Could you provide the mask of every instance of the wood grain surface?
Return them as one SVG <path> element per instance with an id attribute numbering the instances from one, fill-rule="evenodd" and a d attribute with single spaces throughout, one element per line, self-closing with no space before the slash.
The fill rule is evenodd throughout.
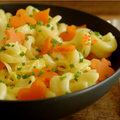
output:
<path id="1" fill-rule="evenodd" d="M 118 86 L 118 80 L 115 85 L 101 98 L 93 104 L 83 110 L 76 113 L 72 115 L 59 119 L 60 120 L 120 120 L 120 89 Z M 52 1 L 31 1 L 31 3 L 40 3 L 49 4 L 58 5 L 66 7 L 68 7 L 84 11 L 95 15 L 105 20 L 117 18 L 118 19 L 120 19 L 120 2 L 117 2 L 113 0 L 115 2 L 82 2 L 78 2 L 73 1 L 69 2 L 63 1 L 56 1 L 58 2 Z M 21 2 L 20 0 L 18 1 L 12 1 L 8 0 L 8 1 L 3 0 L 5 1 L 0 1 L 0 4 L 7 3 L 13 3 L 17 2 L 17 3 Z M 21 1 L 23 2 L 27 2 L 29 1 Z"/>

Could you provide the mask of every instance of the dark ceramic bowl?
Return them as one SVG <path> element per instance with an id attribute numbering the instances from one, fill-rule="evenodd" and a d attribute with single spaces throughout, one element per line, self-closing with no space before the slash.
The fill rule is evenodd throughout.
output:
<path id="1" fill-rule="evenodd" d="M 93 86 L 83 90 L 73 93 L 66 95 L 61 96 L 52 98 L 38 100 L 24 101 L 0 101 L 0 110 L 1 108 L 0 116 L 4 118 L 8 118 L 25 119 L 29 119 L 52 120 L 67 116 L 71 114 L 75 113 L 85 108 L 93 103 L 103 96 L 109 89 L 113 86 L 120 76 L 120 31 L 119 31 L 114 27 L 110 24 L 103 20 L 97 17 L 84 12 L 67 8 L 56 6 L 50 5 L 36 4 L 30 4 L 32 5 L 37 8 L 41 10 L 43 10 L 47 8 L 51 8 L 50 14 L 51 16 L 60 15 L 63 17 L 61 22 L 64 22 L 70 24 L 74 24 L 78 26 L 85 24 L 87 24 L 88 28 L 92 29 L 94 31 L 98 31 L 103 35 L 111 31 L 116 38 L 118 43 L 118 47 L 116 51 L 114 52 L 110 58 L 111 62 L 112 62 L 112 66 L 116 72 L 111 76 L 105 80 Z M 0 5 L 0 8 L 4 9 L 6 12 L 10 12 L 14 14 L 20 8 L 26 8 L 29 4 L 25 4 L 19 3 L 21 4 L 8 4 Z"/>

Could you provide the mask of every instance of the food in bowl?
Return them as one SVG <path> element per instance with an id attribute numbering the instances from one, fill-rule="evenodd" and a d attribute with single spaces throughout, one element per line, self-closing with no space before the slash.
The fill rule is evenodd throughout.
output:
<path id="1" fill-rule="evenodd" d="M 2 10 L 0 10 L 1 14 L 1 20 L 0 24 L 1 28 L 0 53 L 0 90 L 1 88 L 0 99 L 3 100 L 29 100 L 47 98 L 54 97 L 67 94 L 81 90 L 87 88 L 100 82 L 104 80 L 115 72 L 111 67 L 111 63 L 108 59 L 111 55 L 117 48 L 117 42 L 115 38 L 111 32 L 110 32 L 103 36 L 97 31 L 93 31 L 85 26 L 88 25 L 79 26 L 73 25 L 69 25 L 66 23 L 59 23 L 63 16 L 57 15 L 51 18 L 50 13 L 50 8 L 41 11 L 33 6 L 29 6 L 24 9 L 19 9 L 14 16 L 10 13 L 6 13 Z"/>

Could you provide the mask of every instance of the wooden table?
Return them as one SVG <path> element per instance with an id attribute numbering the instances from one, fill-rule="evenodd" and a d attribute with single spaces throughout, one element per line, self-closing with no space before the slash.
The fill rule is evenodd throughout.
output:
<path id="1" fill-rule="evenodd" d="M 60 120 L 120 120 L 120 89 L 118 85 L 118 80 L 115 85 L 101 98 L 93 104 L 83 110 L 76 113 L 72 115 L 59 119 Z M 39 2 L 38 1 L 40 0 L 34 1 L 36 0 L 30 2 L 35 3 L 41 3 L 48 4 L 59 5 L 67 7 L 69 7 L 80 10 L 93 14 L 105 20 L 111 19 L 115 18 L 120 19 L 120 11 L 119 6 L 120 8 L 120 2 L 78 2 L 70 1 L 72 2 L 60 1 L 56 1 L 58 2 L 52 1 L 52 2 L 48 0 L 47 2 L 47 0 Z M 6 1 L 0 1 L 1 5 L 3 3 L 10 3 L 10 0 Z M 12 2 L 20 2 L 19 0 L 17 1 L 12 0 L 14 1 Z M 27 2 L 29 1 L 25 1 L 23 2 Z M 111 7 L 112 5 L 112 9 Z"/>

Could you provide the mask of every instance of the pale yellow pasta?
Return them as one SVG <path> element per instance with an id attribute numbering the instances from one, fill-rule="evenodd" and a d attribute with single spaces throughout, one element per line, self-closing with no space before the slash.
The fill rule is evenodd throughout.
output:
<path id="1" fill-rule="evenodd" d="M 0 83 L 0 100 L 4 100 L 7 92 L 7 88 L 5 84 L 4 83 Z"/>
<path id="2" fill-rule="evenodd" d="M 27 9 L 25 9 L 28 14 L 29 15 L 33 15 L 33 11 L 39 12 L 40 10 L 30 5 L 25 8 Z"/>
<path id="3" fill-rule="evenodd" d="M 24 33 L 24 35 L 32 35 L 33 37 L 36 36 L 36 33 L 35 29 L 30 29 L 30 26 L 27 24 L 24 25 L 19 27 L 14 30 L 18 30 L 16 31 L 20 32 Z"/>
<path id="4" fill-rule="evenodd" d="M 36 22 L 33 28 L 30 27 L 31 25 L 27 23 L 24 25 L 17 28 L 14 28 L 15 32 L 20 32 L 24 34 L 25 39 L 23 43 L 19 45 L 18 41 L 13 43 L 7 43 L 3 45 L 3 41 L 6 36 L 5 30 L 10 28 L 9 24 L 12 14 L 8 12 L 6 14 L 4 10 L 0 9 L 0 61 L 5 65 L 3 69 L 0 69 L 0 100 L 18 100 L 18 93 L 20 89 L 25 88 L 30 89 L 32 84 L 37 80 L 44 79 L 40 77 L 45 73 L 43 72 L 55 72 L 56 74 L 49 79 L 47 74 L 43 81 L 46 86 L 46 92 L 42 98 L 49 98 L 67 94 L 71 93 L 87 88 L 96 84 L 99 77 L 99 75 L 96 70 L 91 69 L 90 64 L 91 66 L 91 61 L 86 58 L 91 53 L 98 58 L 108 57 L 115 51 L 117 47 L 117 43 L 114 35 L 110 32 L 105 35 L 102 35 L 95 32 L 88 28 L 80 28 L 76 29 L 76 34 L 74 38 L 70 41 L 64 41 L 59 35 L 63 32 L 67 32 L 67 23 L 59 23 L 62 18 L 62 15 L 50 16 L 49 14 L 49 21 L 42 25 L 42 21 Z M 71 51 L 60 51 L 60 52 L 50 49 L 57 46 L 61 46 L 61 44 L 70 45 L 74 45 L 75 50 Z M 45 41 L 48 36 L 52 37 L 50 45 L 44 47 L 51 47 L 45 54 L 41 54 L 41 48 L 43 44 L 44 46 Z M 39 12 L 40 10 L 30 5 L 25 8 L 27 13 L 30 17 L 34 18 L 33 11 Z M 89 41 L 86 42 L 84 38 L 85 36 L 89 36 Z M 40 70 L 39 74 L 32 71 L 35 69 Z M 46 67 L 47 71 L 42 69 Z M 51 69 L 47 69 L 49 66 Z"/>

